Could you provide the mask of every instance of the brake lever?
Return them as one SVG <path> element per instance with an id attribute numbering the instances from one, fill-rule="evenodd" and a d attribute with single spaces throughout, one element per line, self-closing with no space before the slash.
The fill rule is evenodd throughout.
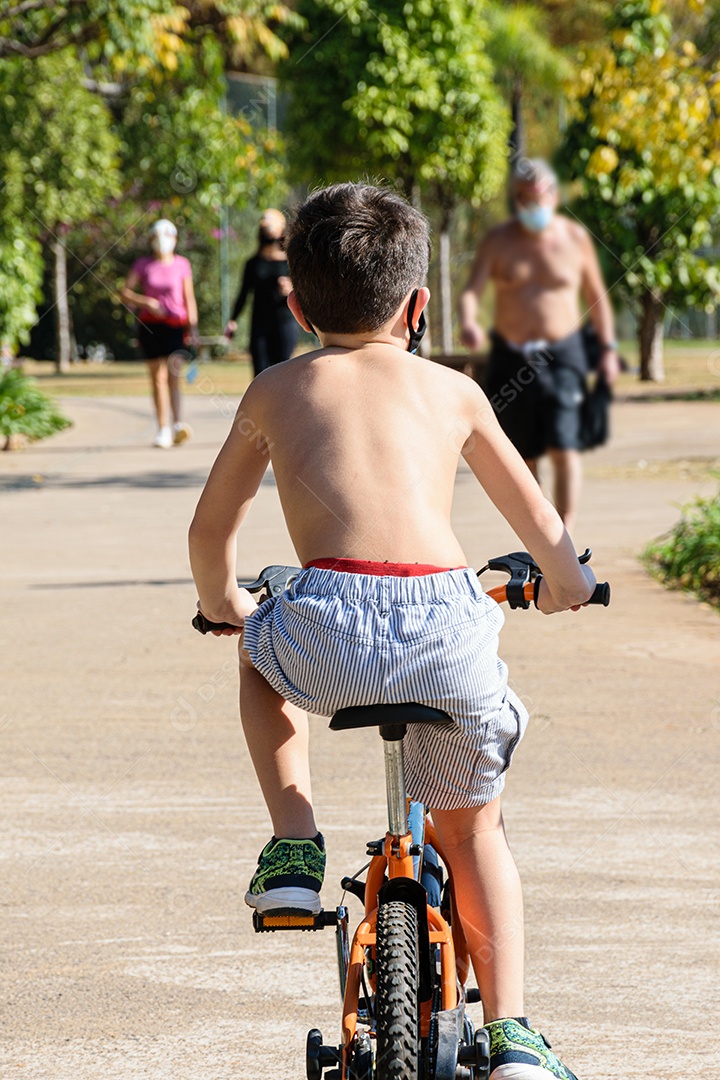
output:
<path id="1" fill-rule="evenodd" d="M 238 580 L 238 587 L 255 594 L 265 592 L 259 599 L 260 604 L 271 597 L 279 596 L 287 588 L 300 572 L 300 568 L 274 564 L 262 570 L 259 576 L 255 581 L 246 583 Z M 192 626 L 203 635 L 218 630 L 238 628 L 232 624 L 226 623 L 211 623 L 199 610 L 192 621 Z"/>
<path id="2" fill-rule="evenodd" d="M 510 579 L 506 587 L 507 602 L 512 609 L 518 608 L 527 609 L 530 605 L 530 601 L 526 598 L 524 593 L 525 585 L 531 581 L 540 573 L 540 569 L 528 552 L 513 552 L 508 555 L 490 560 L 487 565 L 488 569 L 507 573 Z"/>
<path id="3" fill-rule="evenodd" d="M 243 588 L 252 593 L 257 593 L 267 589 L 267 598 L 280 595 L 287 588 L 300 572 L 300 568 L 282 565 L 274 564 L 263 569 L 256 580 L 249 583 L 238 581 L 238 587 Z"/>

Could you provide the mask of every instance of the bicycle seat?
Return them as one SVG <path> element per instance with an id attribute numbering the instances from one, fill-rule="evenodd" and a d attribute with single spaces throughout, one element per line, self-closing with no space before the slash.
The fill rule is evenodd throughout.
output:
<path id="1" fill-rule="evenodd" d="M 381 704 L 349 707 L 338 710 L 333 716 L 330 722 L 330 729 L 335 731 L 374 727 L 405 725 L 415 723 L 453 723 L 452 718 L 444 711 L 414 703 L 401 703 L 399 704 Z"/>

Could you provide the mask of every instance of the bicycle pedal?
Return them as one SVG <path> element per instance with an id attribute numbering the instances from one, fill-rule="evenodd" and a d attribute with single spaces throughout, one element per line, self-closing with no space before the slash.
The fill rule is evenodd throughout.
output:
<path id="1" fill-rule="evenodd" d="M 328 926 L 337 926 L 338 917 L 335 911 L 330 912 L 322 910 L 316 915 L 292 909 L 277 909 L 273 911 L 262 913 L 257 911 L 253 911 L 253 926 L 256 933 L 293 930 L 308 931 L 321 930 Z"/>

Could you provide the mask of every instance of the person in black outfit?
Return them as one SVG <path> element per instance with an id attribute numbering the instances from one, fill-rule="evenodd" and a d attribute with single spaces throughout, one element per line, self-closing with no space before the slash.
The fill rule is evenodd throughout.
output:
<path id="1" fill-rule="evenodd" d="M 246 262 L 240 291 L 225 330 L 225 335 L 232 338 L 237 327 L 237 320 L 245 305 L 249 294 L 253 293 L 250 340 L 249 345 L 255 376 L 268 367 L 286 360 L 291 356 L 297 341 L 297 324 L 287 305 L 287 297 L 292 289 L 288 266 L 283 247 L 285 216 L 275 208 L 264 211 L 260 220 L 258 252 Z"/>

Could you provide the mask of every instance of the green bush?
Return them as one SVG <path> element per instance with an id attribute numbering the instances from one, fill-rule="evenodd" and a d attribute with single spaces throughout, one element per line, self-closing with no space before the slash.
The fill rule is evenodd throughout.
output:
<path id="1" fill-rule="evenodd" d="M 71 422 L 58 410 L 53 402 L 39 389 L 34 380 L 24 375 L 17 369 L 12 369 L 0 375 L 0 436 L 24 435 L 28 440 L 38 440 L 49 436 L 69 426 Z"/>
<path id="2" fill-rule="evenodd" d="M 698 498 L 683 508 L 681 520 L 666 534 L 648 546 L 644 554 L 644 559 L 652 574 L 671 587 L 692 591 L 701 599 L 720 607 L 720 491 L 715 496 L 707 499 Z"/>

